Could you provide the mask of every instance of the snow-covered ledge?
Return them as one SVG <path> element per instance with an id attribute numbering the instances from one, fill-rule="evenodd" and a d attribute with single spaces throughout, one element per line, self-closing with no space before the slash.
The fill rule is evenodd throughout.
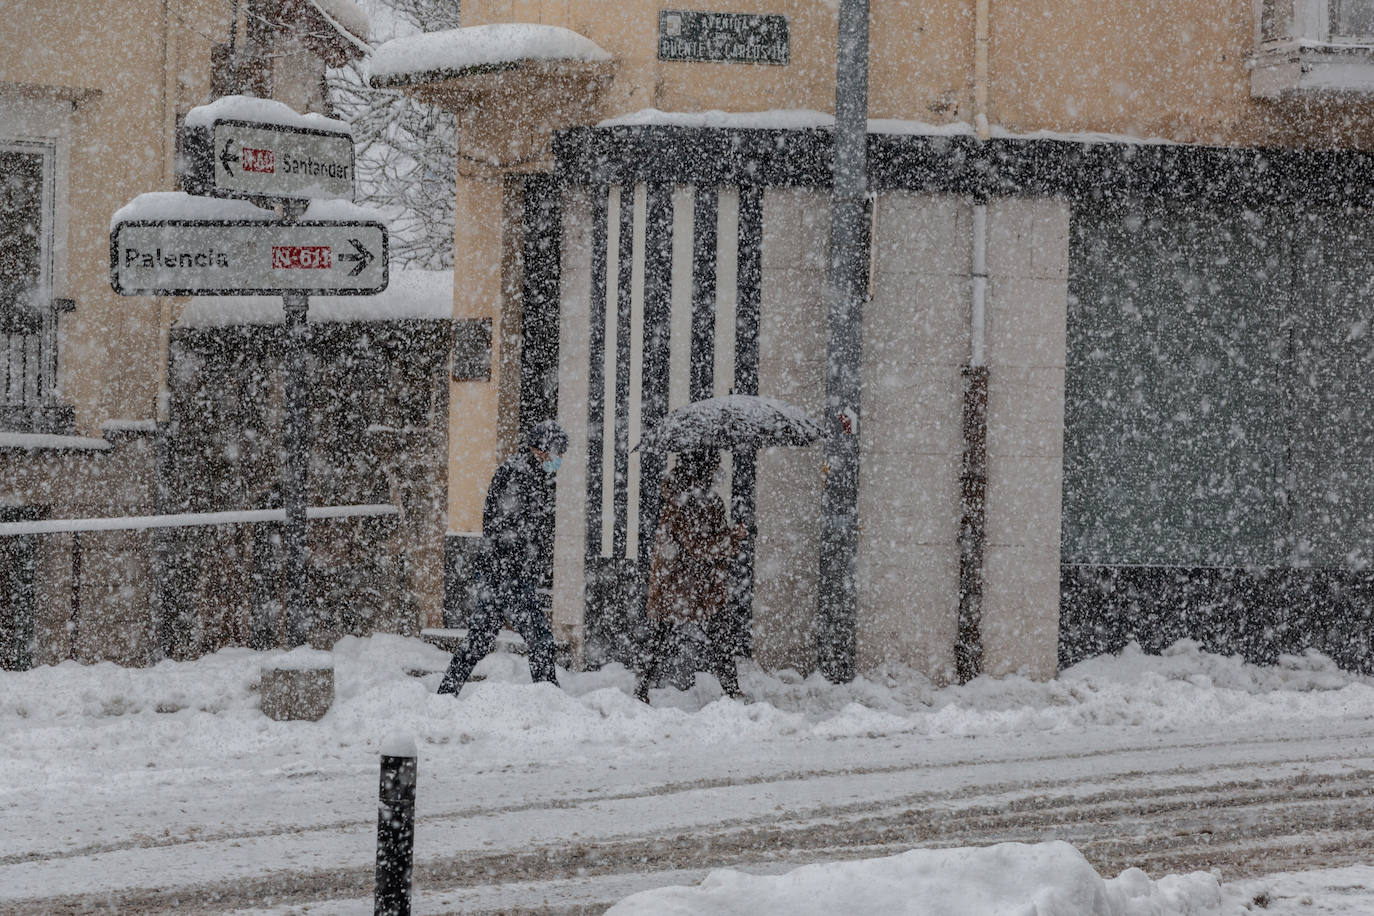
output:
<path id="1" fill-rule="evenodd" d="M 1367 96 L 1374 92 L 1374 46 L 1364 43 L 1359 44 L 1297 40 L 1263 46 L 1249 62 L 1251 74 L 1251 95 L 1258 98 L 1276 99 L 1288 96 L 1304 96 L 1322 93 L 1357 94 Z"/>
<path id="2" fill-rule="evenodd" d="M 369 82 L 376 88 L 402 89 L 421 100 L 454 111 L 458 119 L 461 166 L 476 175 L 514 171 L 541 171 L 551 167 L 550 141 L 555 130 L 596 123 L 602 115 L 601 95 L 613 77 L 612 55 L 586 37 L 563 27 L 530 23 L 495 23 L 408 36 L 387 42 L 374 51 L 369 63 Z"/>

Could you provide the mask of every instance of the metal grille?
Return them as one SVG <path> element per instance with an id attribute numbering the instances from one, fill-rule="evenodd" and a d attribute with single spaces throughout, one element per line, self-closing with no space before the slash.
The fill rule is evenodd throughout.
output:
<path id="1" fill-rule="evenodd" d="M 33 334 L 0 332 L 0 403 L 7 407 L 39 408 L 51 401 L 54 387 L 55 363 L 54 348 L 47 335 L 40 332 Z"/>

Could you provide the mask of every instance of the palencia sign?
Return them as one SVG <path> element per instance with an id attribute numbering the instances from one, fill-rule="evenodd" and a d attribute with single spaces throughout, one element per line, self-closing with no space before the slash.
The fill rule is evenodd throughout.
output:
<path id="1" fill-rule="evenodd" d="M 207 126 L 186 127 L 184 138 L 185 163 L 184 186 L 192 194 L 237 198 L 259 197 L 277 199 L 341 198 L 351 200 L 354 196 L 354 145 L 351 133 L 233 119 L 216 119 Z"/>
<path id="2" fill-rule="evenodd" d="M 371 295 L 385 290 L 388 284 L 388 235 L 382 223 L 367 221 L 307 221 L 288 223 L 253 220 L 164 219 L 117 222 L 111 234 L 111 284 L 121 295 L 281 295 L 300 291 L 315 295 Z"/>

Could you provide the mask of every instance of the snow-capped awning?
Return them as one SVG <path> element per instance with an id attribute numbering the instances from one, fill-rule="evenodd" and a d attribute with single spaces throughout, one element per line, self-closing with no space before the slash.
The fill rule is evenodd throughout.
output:
<path id="1" fill-rule="evenodd" d="M 611 61 L 611 55 L 590 39 L 566 28 L 530 23 L 497 23 L 421 34 L 394 39 L 383 44 L 374 52 L 369 63 L 370 83 L 379 88 L 413 86 L 445 81 L 467 75 L 519 68 L 527 64 L 605 64 Z"/>
<path id="2" fill-rule="evenodd" d="M 239 120 L 290 128 L 309 129 L 342 133 L 351 133 L 349 123 L 315 113 L 300 113 L 283 102 L 241 95 L 232 95 L 219 98 L 207 104 L 194 107 L 186 114 L 183 125 L 187 128 L 209 128 L 217 120 Z"/>

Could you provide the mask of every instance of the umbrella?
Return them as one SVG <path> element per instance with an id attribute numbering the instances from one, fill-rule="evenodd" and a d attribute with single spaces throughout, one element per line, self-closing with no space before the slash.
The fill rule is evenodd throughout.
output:
<path id="1" fill-rule="evenodd" d="M 641 437 L 640 444 L 644 450 L 681 451 L 696 449 L 750 449 L 778 445 L 809 445 L 824 435 L 823 428 L 794 405 L 773 398 L 736 394 L 697 401 L 674 410 Z"/>

